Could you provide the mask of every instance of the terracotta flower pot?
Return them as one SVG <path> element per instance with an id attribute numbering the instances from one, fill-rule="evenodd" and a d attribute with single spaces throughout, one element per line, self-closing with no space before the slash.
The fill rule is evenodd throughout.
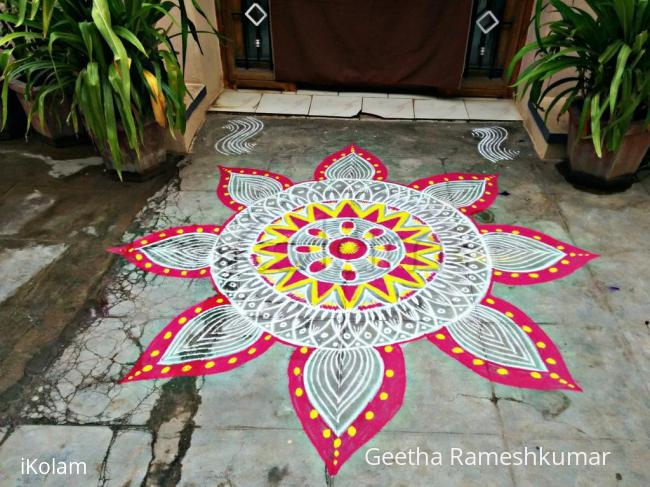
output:
<path id="1" fill-rule="evenodd" d="M 8 110 L 7 122 L 5 128 L 0 130 L 0 140 L 16 138 L 24 136 L 26 129 L 26 118 L 22 107 L 18 100 L 18 98 L 14 92 L 10 92 L 7 100 Z"/>
<path id="2" fill-rule="evenodd" d="M 41 124 L 38 116 L 34 115 L 31 120 L 31 127 L 48 141 L 56 145 L 69 145 L 70 141 L 79 139 L 72 125 L 66 122 L 67 117 L 70 111 L 70 105 L 69 101 L 65 100 L 59 104 L 51 98 L 46 101 L 45 110 L 44 124 Z M 25 98 L 26 87 L 26 83 L 13 79 L 10 83 L 11 90 L 14 91 L 27 116 L 32 108 L 33 102 Z M 38 92 L 38 87 L 34 87 L 34 93 Z"/>
<path id="3" fill-rule="evenodd" d="M 650 148 L 650 131 L 644 126 L 643 122 L 634 122 L 624 137 L 621 147 L 615 152 L 604 150 L 601 158 L 597 157 L 591 139 L 578 139 L 578 131 L 580 112 L 580 106 L 575 104 L 569 109 L 570 117 L 568 140 L 568 146 L 569 164 L 571 173 L 569 176 L 572 181 L 578 184 L 599 189 L 620 189 L 628 187 L 634 182 L 634 176 L 645 155 Z"/>
<path id="4" fill-rule="evenodd" d="M 133 180 L 143 180 L 160 173 L 167 156 L 167 152 L 169 132 L 153 121 L 145 125 L 143 141 L 140 147 L 140 158 L 138 158 L 136 152 L 129 147 L 126 135 L 122 129 L 118 130 L 118 139 L 122 155 L 122 161 L 121 170 L 124 179 Z M 110 172 L 115 173 L 117 172 L 109 149 L 105 147 L 100 151 L 107 167 Z"/>

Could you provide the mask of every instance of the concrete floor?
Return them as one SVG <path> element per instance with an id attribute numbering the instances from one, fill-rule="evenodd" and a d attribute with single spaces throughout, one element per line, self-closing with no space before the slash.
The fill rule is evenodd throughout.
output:
<path id="1" fill-rule="evenodd" d="M 516 288 L 497 285 L 493 293 L 513 303 L 542 325 L 560 349 L 570 369 L 585 391 L 579 394 L 522 390 L 493 384 L 469 372 L 422 340 L 404 346 L 408 383 L 403 407 L 385 429 L 353 456 L 329 485 L 461 486 L 650 485 L 650 300 L 647 238 L 650 233 L 650 181 L 648 177 L 623 194 L 601 195 L 579 192 L 567 184 L 552 165 L 538 160 L 520 123 L 499 123 L 510 131 L 508 147 L 521 151 L 515 161 L 493 164 L 480 157 L 470 130 L 490 123 L 401 122 L 259 117 L 266 123 L 251 154 L 225 157 L 214 151 L 214 143 L 227 132 L 222 127 L 233 115 L 211 115 L 195 141 L 192 161 L 146 203 L 121 239 L 125 242 L 159 228 L 190 223 L 222 223 L 231 213 L 216 199 L 217 164 L 268 169 L 298 181 L 310 178 L 316 164 L 326 155 L 353 142 L 377 154 L 389 168 L 391 180 L 404 182 L 444 171 L 499 172 L 502 194 L 480 221 L 529 226 L 602 255 L 568 278 L 547 284 Z M 286 364 L 292 349 L 279 346 L 237 370 L 205 378 L 116 384 L 155 334 L 176 314 L 213 293 L 208 282 L 166 279 L 145 274 L 118 260 L 101 283 L 100 305 L 74 296 L 59 273 L 42 274 L 62 263 L 79 275 L 101 274 L 98 248 L 120 240 L 108 221 L 119 216 L 98 206 L 93 213 L 103 224 L 81 214 L 77 220 L 48 218 L 52 204 L 45 191 L 32 196 L 31 188 L 39 189 L 33 173 L 15 164 L 25 191 L 11 200 L 12 185 L 2 188 L 3 200 L 19 206 L 27 198 L 31 208 L 45 208 L 32 217 L 14 211 L 2 224 L 23 232 L 49 224 L 52 228 L 27 258 L 14 250 L 0 267 L 14 284 L 1 308 L 20 306 L 24 314 L 2 314 L 3 354 L 44 356 L 20 381 L 0 395 L 0 485 L 70 485 L 71 478 L 20 476 L 20 457 L 85 461 L 89 472 L 74 485 L 121 485 L 328 486 L 322 462 L 300 427 L 287 394 Z M 449 460 L 450 448 L 478 451 L 521 451 L 524 447 L 560 451 L 611 451 L 606 465 L 597 467 L 507 466 L 453 466 Z M 56 345 L 49 338 L 36 345 L 18 340 L 4 341 L 13 327 L 28 328 L 29 308 L 43 314 L 57 289 L 69 296 L 68 314 L 58 314 L 55 323 L 70 330 Z M 441 466 L 371 466 L 365 461 L 365 450 L 405 451 L 418 449 L 443 452 Z M 86 193 L 75 201 L 112 201 L 111 205 L 138 204 L 129 192 L 112 186 L 96 196 Z M 92 225 L 97 241 L 78 243 L 69 234 Z M 85 186 L 73 177 L 60 181 L 71 193 Z M 47 291 L 24 291 L 36 279 L 48 284 Z M 37 277 L 13 277 L 17 266 Z M 50 333 L 42 328 L 35 335 Z"/>

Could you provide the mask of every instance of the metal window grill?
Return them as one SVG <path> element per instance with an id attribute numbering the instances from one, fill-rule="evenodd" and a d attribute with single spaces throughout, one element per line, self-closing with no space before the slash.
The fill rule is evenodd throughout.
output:
<path id="1" fill-rule="evenodd" d="M 503 27 L 510 24 L 503 21 L 503 16 L 506 6 L 506 0 L 475 0 L 474 4 L 470 37 L 466 59 L 466 75 L 473 75 L 480 74 L 492 78 L 500 78 L 503 74 L 505 66 L 500 65 L 498 54 L 500 36 Z"/>
<path id="2" fill-rule="evenodd" d="M 239 10 L 232 13 L 235 28 L 236 48 L 235 64 L 238 68 L 271 70 L 273 66 L 271 38 L 270 33 L 269 0 L 241 0 Z"/>

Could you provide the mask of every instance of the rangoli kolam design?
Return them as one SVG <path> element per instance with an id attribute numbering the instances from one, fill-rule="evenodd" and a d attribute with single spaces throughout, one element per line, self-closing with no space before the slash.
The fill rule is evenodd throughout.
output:
<path id="1" fill-rule="evenodd" d="M 273 344 L 295 348 L 288 365 L 289 395 L 302 426 L 322 458 L 330 475 L 335 475 L 350 456 L 377 433 L 400 409 L 407 381 L 402 346 L 411 340 L 426 339 L 453 359 L 490 381 L 521 388 L 580 390 L 551 339 L 521 310 L 491 294 L 492 284 L 531 285 L 564 277 L 598 256 L 525 227 L 477 224 L 470 216 L 489 207 L 498 195 L 497 175 L 451 173 L 432 176 L 404 185 L 387 181 L 387 169 L 377 157 L 354 144 L 327 157 L 317 167 L 312 181 L 298 183 L 266 170 L 221 168 L 218 198 L 236 213 L 222 225 L 192 225 L 161 230 L 113 250 L 144 271 L 177 278 L 211 278 L 216 295 L 183 311 L 158 334 L 122 382 L 223 373 L 261 356 Z"/>

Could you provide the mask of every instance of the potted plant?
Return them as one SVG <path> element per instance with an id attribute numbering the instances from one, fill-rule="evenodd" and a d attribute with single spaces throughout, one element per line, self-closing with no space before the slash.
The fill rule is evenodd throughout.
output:
<path id="1" fill-rule="evenodd" d="M 180 54 L 184 65 L 189 35 L 199 44 L 198 31 L 188 15 L 185 0 L 47 0 L 20 0 L 18 10 L 13 14 L 4 14 L 0 19 L 13 26 L 13 32 L 0 39 L 0 47 L 11 51 L 12 59 L 3 71 L 3 97 L 8 89 L 7 83 L 22 77 L 27 85 L 26 95 L 34 105 L 29 115 L 45 121 L 47 100 L 56 97 L 69 103 L 67 119 L 77 132 L 83 125 L 109 165 L 121 176 L 123 171 L 141 174 L 152 173 L 165 157 L 165 139 L 185 130 L 186 117 L 185 106 L 186 89 L 181 64 L 172 45 L 173 36 L 180 36 Z M 212 26 L 196 0 L 192 0 L 195 9 Z M 28 89 L 38 85 L 38 90 Z M 217 35 L 213 26 L 211 32 Z"/>
<path id="2" fill-rule="evenodd" d="M 511 74 L 523 57 L 534 51 L 535 60 L 520 72 L 514 86 L 519 97 L 529 93 L 533 104 L 542 111 L 541 103 L 548 95 L 552 99 L 545 111 L 547 116 L 556 105 L 560 104 L 559 117 L 568 111 L 570 120 L 568 143 L 568 154 L 571 180 L 580 184 L 605 188 L 630 185 L 639 166 L 650 146 L 650 6 L 647 0 L 585 0 L 592 12 L 555 0 L 544 1 L 539 0 L 533 17 L 535 40 L 523 47 L 514 58 L 509 69 Z M 550 4 L 555 10 L 553 20 L 543 24 L 542 15 Z M 548 33 L 541 34 L 544 27 Z"/>
<path id="3" fill-rule="evenodd" d="M 15 94 L 10 93 L 8 99 L 5 101 L 0 100 L 0 106 L 7 105 L 7 111 L 9 115 L 8 119 L 8 123 L 4 128 L 0 130 L 0 140 L 10 139 L 19 137 L 24 131 L 25 117 L 21 106 Z M 8 62 L 9 58 L 8 53 L 4 52 L 0 52 L 0 73 L 2 71 Z"/>
<path id="4" fill-rule="evenodd" d="M 3 94 L 3 103 L 9 108 L 13 100 L 17 100 L 26 115 L 30 116 L 28 126 L 41 135 L 49 142 L 57 146 L 71 139 L 75 134 L 74 128 L 65 120 L 70 108 L 70 104 L 60 96 L 50 96 L 43 108 L 45 115 L 43 119 L 31 117 L 36 109 L 33 100 L 39 88 L 28 72 L 14 77 L 6 83 L 8 89 Z M 1 55 L 4 59 L 1 68 L 0 73 L 4 73 L 5 68 L 12 64 L 16 57 L 37 60 L 48 62 L 44 55 L 47 50 L 42 48 L 46 41 L 42 35 L 42 28 L 37 22 L 33 22 L 28 18 L 26 10 L 27 4 L 19 0 L 10 0 L 3 3 L 0 7 L 0 38 L 11 41 L 11 48 L 3 50 Z M 3 125 L 7 123 L 14 126 L 17 117 L 15 113 L 11 120 L 3 116 Z M 43 39 L 41 43 L 35 42 L 29 42 L 30 38 L 39 38 Z M 26 127 L 21 130 L 26 132 Z"/>

